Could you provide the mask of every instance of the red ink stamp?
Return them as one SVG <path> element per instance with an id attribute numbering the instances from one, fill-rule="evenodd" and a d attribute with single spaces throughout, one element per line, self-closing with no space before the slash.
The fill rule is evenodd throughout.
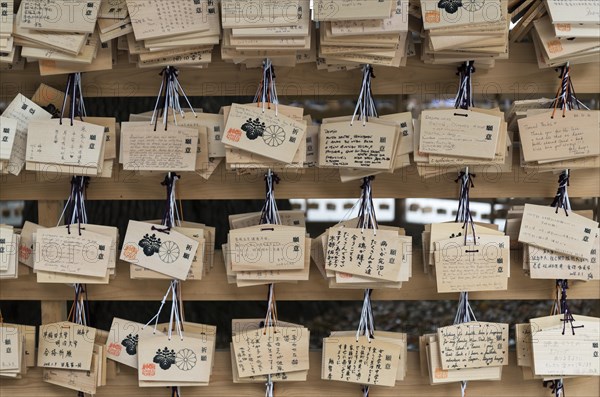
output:
<path id="1" fill-rule="evenodd" d="M 135 259 L 139 251 L 139 249 L 133 245 L 129 244 L 124 247 L 123 252 L 124 257 L 131 260 Z"/>
<path id="2" fill-rule="evenodd" d="M 571 30 L 571 24 L 565 23 L 559 23 L 554 25 L 557 31 L 566 32 L 572 31 Z"/>
<path id="3" fill-rule="evenodd" d="M 228 128 L 230 129 L 226 132 L 227 136 L 227 139 L 232 141 L 235 142 L 239 142 L 240 138 L 241 138 L 242 132 L 240 129 L 232 128 Z"/>
<path id="4" fill-rule="evenodd" d="M 120 356 L 122 350 L 122 346 L 120 344 L 113 342 L 114 343 L 110 343 L 108 349 L 108 354 L 114 356 Z"/>
<path id="5" fill-rule="evenodd" d="M 153 363 L 147 363 L 142 365 L 142 372 L 143 376 L 155 376 L 156 369 L 156 365 Z"/>
<path id="6" fill-rule="evenodd" d="M 448 377 L 448 371 L 440 368 L 435 368 L 435 379 L 447 379 Z"/>
<path id="7" fill-rule="evenodd" d="M 551 53 L 559 53 L 563 51 L 562 45 L 560 41 L 558 40 L 552 40 L 547 43 L 548 47 L 548 51 Z"/>
<path id="8" fill-rule="evenodd" d="M 21 245 L 19 248 L 19 257 L 23 260 L 28 260 L 32 252 L 32 249 L 24 245 Z"/>
<path id="9" fill-rule="evenodd" d="M 438 11 L 427 11 L 425 14 L 425 21 L 429 23 L 440 23 L 440 12 Z"/>

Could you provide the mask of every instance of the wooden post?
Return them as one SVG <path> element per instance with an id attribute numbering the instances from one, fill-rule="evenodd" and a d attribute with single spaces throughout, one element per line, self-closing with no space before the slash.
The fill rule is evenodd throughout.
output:
<path id="1" fill-rule="evenodd" d="M 67 317 L 67 312 L 66 307 L 67 305 L 65 301 L 41 301 L 41 318 L 42 324 L 53 323 L 63 321 L 65 321 Z"/>
<path id="2" fill-rule="evenodd" d="M 52 227 L 56 226 L 62 210 L 63 205 L 63 201 L 49 200 L 38 200 L 38 224 L 47 227 Z M 64 193 L 67 194 L 68 192 Z"/>

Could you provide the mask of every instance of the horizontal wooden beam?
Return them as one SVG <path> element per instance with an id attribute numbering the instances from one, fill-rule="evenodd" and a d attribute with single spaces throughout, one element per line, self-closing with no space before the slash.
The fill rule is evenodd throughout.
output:
<path id="1" fill-rule="evenodd" d="M 208 181 L 193 173 L 182 173 L 182 178 L 177 187 L 177 197 L 181 199 L 264 199 L 264 170 L 256 170 L 241 176 L 220 166 Z M 475 188 L 471 189 L 471 198 L 495 198 L 528 197 L 549 198 L 555 196 L 558 177 L 550 172 L 540 173 L 536 172 L 526 173 L 515 164 L 511 173 L 497 173 L 492 165 L 487 172 L 478 172 L 475 181 Z M 413 165 L 389 174 L 381 174 L 376 177 L 373 187 L 374 196 L 381 198 L 457 198 L 458 186 L 454 181 L 461 168 L 455 167 L 444 169 L 445 173 L 426 179 L 420 177 Z M 346 198 L 359 197 L 361 181 L 341 183 L 337 169 L 307 169 L 303 174 L 293 170 L 278 172 L 281 181 L 276 188 L 276 198 Z M 164 173 L 140 174 L 115 167 L 113 178 L 93 178 L 87 191 L 87 198 L 91 200 L 160 200 L 165 198 L 165 188 L 160 183 L 164 178 Z M 69 195 L 71 175 L 24 172 L 20 176 L 1 175 L 0 200 L 64 200 Z M 572 170 L 569 191 L 570 197 L 600 197 L 600 169 Z"/>
<path id="2" fill-rule="evenodd" d="M 521 369 L 516 365 L 516 356 L 511 351 L 509 359 L 510 364 L 502 369 L 502 381 L 473 381 L 468 383 L 467 394 L 474 396 L 506 396 L 533 397 L 549 395 L 549 389 L 543 387 L 541 380 L 524 380 Z M 346 397 L 360 394 L 360 385 L 340 382 L 322 380 L 320 375 L 321 361 L 321 351 L 312 351 L 310 355 L 310 368 L 307 382 L 276 383 L 275 394 L 279 396 L 300 397 Z M 215 363 L 209 386 L 182 388 L 182 396 L 222 396 L 255 397 L 264 396 L 264 383 L 246 384 L 234 384 L 232 380 L 230 352 L 221 350 L 215 354 Z M 427 377 L 422 375 L 420 371 L 419 356 L 417 352 L 409 352 L 407 360 L 407 376 L 394 387 L 372 387 L 371 394 L 378 397 L 416 396 L 439 397 L 449 397 L 460 395 L 460 383 L 431 386 Z M 69 390 L 43 382 L 41 367 L 30 370 L 23 380 L 2 379 L 2 395 L 14 397 L 63 397 L 70 394 Z M 121 365 L 120 370 L 115 377 L 107 379 L 107 385 L 97 389 L 97 397 L 123 396 L 132 397 L 160 397 L 168 394 L 164 387 L 154 388 L 139 388 L 135 370 Z M 565 379 L 565 389 L 570 397 L 587 397 L 600 395 L 600 386 L 597 377 L 578 377 Z"/>
<path id="3" fill-rule="evenodd" d="M 214 267 L 203 280 L 185 282 L 182 288 L 184 299 L 188 301 L 255 301 L 264 300 L 266 286 L 262 286 L 238 288 L 235 284 L 228 284 L 220 250 L 216 251 Z M 168 280 L 131 280 L 129 274 L 129 264 L 120 261 L 117 266 L 117 277 L 111 281 L 109 285 L 88 285 L 88 296 L 91 301 L 159 301 L 168 286 Z M 549 300 L 555 297 L 555 280 L 534 280 L 525 275 L 522 269 L 522 259 L 519 251 L 511 251 L 511 276 L 506 291 L 475 292 L 470 294 L 470 299 L 481 300 Z M 386 289 L 378 289 L 373 292 L 372 300 L 447 300 L 458 299 L 458 294 L 437 293 L 435 278 L 424 273 L 422 262 L 422 252 L 416 249 L 413 255 L 413 277 L 398 290 Z M 363 300 L 363 290 L 331 289 L 316 268 L 312 267 L 309 281 L 300 282 L 296 284 L 282 284 L 277 290 L 277 299 L 293 301 L 352 300 Z M 65 300 L 72 299 L 73 292 L 72 287 L 64 284 L 37 284 L 35 273 L 12 280 L 3 280 L 0 290 L 0 300 Z M 569 299 L 600 299 L 600 281 L 575 281 L 570 284 Z"/>
<path id="4" fill-rule="evenodd" d="M 473 81 L 473 91 L 485 99 L 493 99 L 499 93 L 515 99 L 529 99 L 555 93 L 559 83 L 558 76 L 553 68 L 539 69 L 532 43 L 516 43 L 510 45 L 510 57 L 506 60 L 497 60 L 494 68 L 489 69 L 477 68 Z M 456 65 L 426 65 L 416 56 L 409 59 L 406 67 L 394 68 L 375 66 L 375 78 L 372 85 L 374 95 L 410 95 L 426 101 L 455 95 L 457 88 Z M 357 96 L 360 86 L 360 70 L 330 73 L 325 70 L 317 70 L 313 64 L 299 64 L 293 68 L 277 67 L 277 91 L 280 96 L 309 96 L 317 99 L 333 95 Z M 254 96 L 260 76 L 259 69 L 241 70 L 239 66 L 216 60 L 206 70 L 181 70 L 180 80 L 188 95 L 193 96 Z M 120 56 L 119 61 L 113 70 L 85 73 L 83 80 L 84 97 L 116 97 L 155 96 L 160 82 L 157 69 L 139 69 L 127 62 L 126 56 Z M 19 91 L 30 97 L 42 81 L 56 88 L 64 87 L 66 75 L 40 77 L 37 64 L 30 64 L 22 71 L 5 71 L 0 74 L 0 99 L 11 100 Z M 600 93 L 600 63 L 573 65 L 572 77 L 577 94 Z M 216 50 L 213 58 L 219 58 Z"/>

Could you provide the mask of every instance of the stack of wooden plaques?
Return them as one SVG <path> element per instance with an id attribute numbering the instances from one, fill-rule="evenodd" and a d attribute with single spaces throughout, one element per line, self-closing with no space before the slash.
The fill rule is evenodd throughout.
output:
<path id="1" fill-rule="evenodd" d="M 109 280 L 115 277 L 117 252 L 118 229 L 114 227 L 88 224 L 63 226 L 52 228 L 47 228 L 30 222 L 26 222 L 21 232 L 21 242 L 19 246 L 19 260 L 24 264 L 32 268 L 36 274 L 38 283 L 71 283 L 94 284 L 108 284 Z"/>
<path id="2" fill-rule="evenodd" d="M 593 38 L 598 40 L 600 35 L 600 24 L 598 7 L 600 7 L 598 0 L 578 3 L 572 2 L 568 3 L 558 0 L 545 0 L 545 4 L 554 27 L 557 38 Z"/>
<path id="3" fill-rule="evenodd" d="M 19 246 L 20 236 L 12 226 L 3 224 L 0 227 L 0 279 L 13 279 L 18 278 L 18 257 L 17 250 Z"/>
<path id="4" fill-rule="evenodd" d="M 201 68 L 210 63 L 213 46 L 219 43 L 220 39 L 219 9 L 215 2 L 207 0 L 126 0 L 134 33 L 127 35 L 127 46 L 130 56 L 130 60 L 142 68 L 171 66 Z"/>
<path id="5" fill-rule="evenodd" d="M 2 349 L 2 360 L 0 360 L 0 379 L 5 378 L 21 379 L 27 372 L 27 368 L 25 358 L 25 337 L 17 327 L 7 326 L 3 324 L 0 324 L 0 338 L 1 336 L 0 346 Z"/>
<path id="6" fill-rule="evenodd" d="M 449 222 L 426 225 L 422 237 L 422 248 L 424 268 L 425 273 L 434 273 L 437 281 L 438 293 L 449 292 L 506 290 L 510 271 L 510 238 L 498 230 L 498 226 L 493 224 L 478 223 L 465 225 L 459 222 Z"/>
<path id="7" fill-rule="evenodd" d="M 557 210 L 552 207 L 527 204 L 523 207 L 513 208 L 510 213 L 511 219 L 507 219 L 507 228 L 512 230 L 523 251 L 523 269 L 530 274 L 531 278 L 540 279 L 547 279 L 596 280 L 600 278 L 600 265 L 598 261 L 598 237 L 600 233 L 597 222 L 593 221 L 593 211 L 576 211 L 567 215 L 564 210 Z M 559 238 L 549 237 L 555 233 L 546 226 L 551 224 L 556 226 L 556 230 L 564 231 L 565 235 Z M 578 238 L 579 241 L 570 241 L 569 235 L 573 239 Z M 532 234 L 535 229 L 540 231 Z M 539 220 L 544 216 L 544 222 Z"/>
<path id="8" fill-rule="evenodd" d="M 600 120 L 600 111 L 588 110 L 575 110 L 565 111 L 549 109 L 528 109 L 525 118 L 518 119 L 519 132 L 521 141 L 522 157 L 522 162 L 525 166 L 544 170 L 562 170 L 568 168 L 580 169 L 591 168 L 597 168 L 600 163 L 600 138 L 598 132 Z"/>
<path id="9" fill-rule="evenodd" d="M 35 367 L 35 351 L 36 327 L 32 326 L 17 324 L 11 324 L 0 321 L 0 349 L 2 352 L 2 360 L 0 360 L 0 378 L 21 379 L 27 374 L 28 368 Z"/>
<path id="10" fill-rule="evenodd" d="M 320 21 L 319 38 L 319 58 L 317 64 L 319 69 L 338 70 L 346 70 L 364 64 L 368 64 L 397 67 L 406 65 L 407 56 L 414 55 L 414 46 L 408 33 L 408 1 L 380 1 L 365 8 L 361 3 L 352 4 L 342 1 L 315 1 L 314 20 Z"/>
<path id="11" fill-rule="evenodd" d="M 503 366 L 508 365 L 509 343 L 509 324 L 480 322 L 473 321 L 439 328 L 437 333 L 421 335 L 419 342 L 420 346 L 421 372 L 429 375 L 430 384 L 435 385 L 474 380 L 483 381 L 497 381 L 501 379 Z"/>
<path id="12" fill-rule="evenodd" d="M 269 379 L 274 382 L 297 381 L 306 381 L 309 367 L 309 351 L 310 331 L 304 326 L 287 322 L 277 321 L 271 324 L 265 324 L 265 319 L 232 319 L 232 337 L 231 350 L 233 383 L 264 383 Z"/>
<path id="13" fill-rule="evenodd" d="M 589 63 L 597 61 L 600 44 L 600 26 L 598 18 L 598 1 L 584 2 L 567 2 L 552 0 L 510 0 L 509 7 L 512 22 L 516 24 L 510 32 L 510 38 L 512 42 L 522 41 L 531 32 L 540 68 L 549 68 L 559 66 L 568 61 L 572 63 Z"/>
<path id="14" fill-rule="evenodd" d="M 412 116 L 410 112 L 396 113 L 360 120 L 352 116 L 335 117 L 323 119 L 319 135 L 319 168 L 335 168 L 339 169 L 341 181 L 346 182 L 381 173 L 391 173 L 410 164 L 410 155 L 413 151 L 413 141 L 414 137 Z"/>
<path id="15" fill-rule="evenodd" d="M 0 173 L 7 174 L 19 175 L 24 168 L 26 161 L 27 135 L 30 122 L 43 120 L 48 121 L 52 118 L 52 114 L 48 113 L 44 109 L 22 94 L 18 94 L 11 102 L 4 111 L 0 120 L 0 125 L 2 129 L 2 133 L 0 149 Z"/>
<path id="16" fill-rule="evenodd" d="M 408 282 L 412 274 L 412 257 L 410 249 L 413 237 L 405 235 L 404 229 L 395 227 L 381 226 L 377 229 L 366 229 L 356 228 L 358 219 L 351 219 L 339 223 L 333 227 L 328 229 L 321 235 L 313 239 L 311 253 L 313 261 L 331 288 L 361 289 L 366 288 L 401 288 L 403 282 Z"/>
<path id="17" fill-rule="evenodd" d="M 535 318 L 531 318 L 528 323 L 516 324 L 516 340 L 517 362 L 523 373 L 523 378 L 527 380 L 536 379 L 547 381 L 561 380 L 565 378 L 572 378 L 588 376 L 597 376 L 600 371 L 599 349 L 600 337 L 600 318 L 585 316 L 570 313 L 570 320 L 563 314 Z"/>
<path id="18" fill-rule="evenodd" d="M 182 113 L 174 113 L 169 111 L 167 118 L 168 127 L 166 133 L 172 128 L 182 132 L 191 129 L 196 130 L 198 135 L 196 153 L 187 153 L 187 147 L 182 147 L 183 151 L 165 153 L 159 146 L 153 145 L 140 150 L 136 141 L 139 137 L 154 136 L 159 140 L 165 139 L 162 128 L 154 135 L 154 125 L 150 123 L 154 112 L 150 111 L 136 114 L 130 114 L 128 122 L 123 123 L 125 133 L 121 141 L 121 161 L 125 169 L 144 169 L 144 172 L 160 169 L 164 171 L 186 168 L 185 171 L 194 171 L 204 179 L 208 179 L 224 159 L 225 155 L 225 148 L 221 141 L 224 129 L 224 116 L 220 114 L 203 113 L 201 109 L 194 109 L 184 108 Z M 157 157 L 155 152 L 159 152 L 158 156 L 162 158 L 162 164 L 149 164 L 149 160 L 153 162 Z M 136 134 L 131 135 L 132 130 Z"/>
<path id="19" fill-rule="evenodd" d="M 142 387 L 207 386 L 213 369 L 216 341 L 216 326 L 181 321 L 181 334 L 177 334 L 179 325 L 173 324 L 169 333 L 169 325 L 162 325 L 156 333 L 152 332 L 152 326 L 145 326 L 134 341 L 138 341 L 137 351 L 138 385 Z M 133 329 L 129 328 L 128 333 Z"/>
<path id="20" fill-rule="evenodd" d="M 115 118 L 107 117 L 81 117 L 72 120 L 67 117 L 49 120 L 33 120 L 28 124 L 27 139 L 27 146 L 29 150 L 25 157 L 27 170 L 62 174 L 94 176 L 106 178 L 111 178 L 117 154 L 116 147 L 116 138 L 117 124 Z M 52 137 L 46 133 L 49 129 L 53 131 Z"/>
<path id="21" fill-rule="evenodd" d="M 105 347 L 107 354 L 107 358 L 121 364 L 138 370 L 139 387 L 191 386 L 207 386 L 213 368 L 216 336 L 216 326 L 181 321 L 181 326 L 184 331 L 182 337 L 178 333 L 176 324 L 163 323 L 157 324 L 153 322 L 146 324 L 139 323 L 129 320 L 114 317 L 112 323 Z M 169 339 L 168 334 L 170 325 L 174 335 Z M 147 351 L 142 352 L 142 348 Z"/>
<path id="22" fill-rule="evenodd" d="M 223 60 L 237 64 L 242 63 L 249 67 L 257 67 L 261 65 L 263 59 L 268 57 L 276 66 L 293 66 L 297 63 L 315 62 L 316 58 L 315 46 L 311 39 L 314 30 L 310 17 L 310 0 L 295 0 L 287 3 L 281 8 L 274 4 L 268 18 L 263 15 L 250 15 L 248 10 L 243 1 L 233 0 L 222 0 L 222 9 L 223 42 L 221 48 L 221 56 Z"/>
<path id="23" fill-rule="evenodd" d="M 506 111 L 505 116 L 507 124 L 508 131 L 514 132 L 518 132 L 518 120 L 519 120 L 527 116 L 528 109 L 546 109 L 551 108 L 553 101 L 552 99 L 542 97 L 542 98 L 522 100 L 517 100 L 513 102 L 510 108 Z"/>
<path id="24" fill-rule="evenodd" d="M 528 37 L 528 33 L 533 29 L 533 23 L 534 21 L 543 17 L 548 13 L 544 4 L 544 0 L 509 0 L 508 8 L 510 13 L 510 17 L 511 21 L 514 25 L 509 34 L 509 38 L 511 42 L 518 42 Z"/>
<path id="25" fill-rule="evenodd" d="M 105 155 L 107 144 L 106 134 L 110 127 L 101 124 L 113 125 L 112 131 L 115 131 L 115 119 L 108 119 L 106 123 L 100 122 L 95 124 L 77 119 L 58 118 L 49 120 L 33 120 L 29 123 L 27 137 L 26 169 L 39 172 L 43 171 L 74 175 L 103 176 L 110 177 L 112 173 L 112 159 L 105 160 Z M 105 162 L 108 168 L 104 169 Z M 46 132 L 52 131 L 51 135 Z"/>
<path id="26" fill-rule="evenodd" d="M 38 61 L 41 75 L 63 74 L 111 69 L 113 56 L 111 42 L 101 43 L 99 31 L 95 29 L 100 4 L 100 0 L 86 1 L 56 1 L 51 13 L 47 11 L 42 3 L 32 0 L 24 0 L 21 4 L 16 16 L 14 31 L 16 43 L 22 46 L 21 56 L 32 62 Z"/>
<path id="27" fill-rule="evenodd" d="M 15 59 L 16 47 L 14 44 L 14 40 L 12 36 L 12 29 L 14 21 L 14 13 L 13 9 L 14 5 L 14 0 L 4 1 L 0 3 L 0 21 L 2 22 L 0 25 L 0 63 L 13 63 Z"/>
<path id="28" fill-rule="evenodd" d="M 97 22 L 98 26 L 100 41 L 104 43 L 116 38 L 121 37 L 133 32 L 133 29 L 127 6 L 125 0 L 102 0 L 98 14 L 98 18 Z"/>
<path id="29" fill-rule="evenodd" d="M 306 229 L 293 219 L 299 220 L 299 218 L 286 216 L 286 224 L 279 225 L 265 224 L 243 227 L 230 230 L 227 243 L 222 248 L 228 281 L 232 283 L 236 283 L 238 287 L 260 285 L 282 282 L 291 283 L 308 280 L 310 268 L 310 252 L 311 242 L 306 233 Z M 246 224 L 254 224 L 255 217 L 250 218 L 241 218 L 230 220 L 232 223 L 247 220 Z M 290 222 L 293 226 L 287 226 Z"/>
<path id="30" fill-rule="evenodd" d="M 308 246 L 305 246 L 305 251 L 306 269 L 297 272 L 291 271 L 283 272 L 274 270 L 246 271 L 242 270 L 238 271 L 233 270 L 231 258 L 231 250 L 228 244 L 224 244 L 222 250 L 228 282 L 240 286 L 247 286 L 275 282 L 295 283 L 299 280 L 305 280 L 308 276 L 308 270 L 310 258 L 308 254 Z M 259 225 L 262 213 L 260 212 L 237 214 L 229 216 L 229 222 L 230 230 L 241 229 Z M 290 210 L 288 211 L 279 211 L 278 215 L 281 225 L 305 228 L 305 218 L 304 211 Z"/>
<path id="31" fill-rule="evenodd" d="M 178 221 L 176 225 L 169 230 L 169 234 L 158 232 L 156 230 L 166 230 L 165 226 L 160 226 L 161 220 L 152 220 L 144 222 L 130 221 L 125 238 L 124 248 L 120 258 L 130 263 L 130 278 L 135 279 L 160 279 L 201 280 L 213 267 L 215 228 L 199 223 L 184 221 Z"/>
<path id="32" fill-rule="evenodd" d="M 585 11 L 585 7 L 578 7 L 558 5 L 552 1 L 548 1 L 550 15 L 536 20 L 532 32 L 532 36 L 540 68 L 547 68 L 561 66 L 567 62 L 571 64 L 588 63 L 597 63 L 600 52 L 600 28 L 598 15 L 590 17 Z"/>
<path id="33" fill-rule="evenodd" d="M 493 67 L 495 59 L 508 59 L 508 34 L 509 30 L 508 5 L 508 0 L 469 1 L 465 2 L 445 0 L 421 0 L 420 4 L 423 24 L 422 41 L 422 59 L 425 63 L 438 64 L 449 64 L 460 63 L 466 60 L 474 60 L 480 67 Z"/>
<path id="34" fill-rule="evenodd" d="M 407 335 L 403 333 L 382 331 L 375 331 L 370 340 L 365 336 L 357 337 L 356 331 L 333 331 L 329 337 L 323 339 L 321 378 L 325 380 L 340 381 L 365 385 L 384 386 L 392 387 L 405 379 L 407 368 Z M 362 370 L 366 366 L 370 370 Z"/>
<path id="35" fill-rule="evenodd" d="M 228 168 L 241 172 L 251 169 L 270 169 L 279 170 L 287 168 L 300 169 L 304 167 L 307 162 L 307 136 L 309 129 L 307 124 L 311 121 L 310 116 L 304 116 L 304 109 L 300 107 L 289 106 L 270 103 L 255 103 L 239 104 L 235 103 L 221 109 L 225 119 L 225 127 L 222 141 L 225 146 L 225 154 Z M 314 127 L 311 131 L 315 133 Z"/>
<path id="36" fill-rule="evenodd" d="M 475 172 L 485 167 L 486 172 L 510 172 L 512 165 L 511 138 L 508 133 L 507 124 L 504 120 L 504 114 L 498 109 L 490 109 L 472 108 L 468 110 L 458 109 L 432 109 L 424 110 L 415 122 L 414 158 L 419 174 L 425 178 L 447 173 L 458 172 L 467 165 Z"/>
<path id="37" fill-rule="evenodd" d="M 531 159 L 532 139 L 532 131 L 535 135 L 537 131 L 533 131 L 529 128 L 531 121 L 535 122 L 534 116 L 546 115 L 552 123 L 562 123 L 562 111 L 558 110 L 554 113 L 558 117 L 557 121 L 551 118 L 553 111 L 552 107 L 554 100 L 547 98 L 533 99 L 515 101 L 511 107 L 506 113 L 509 131 L 516 132 L 520 132 L 519 123 L 528 116 L 533 117 L 529 122 L 523 121 L 525 128 L 521 141 L 526 140 L 520 143 L 520 164 L 525 173 L 542 172 L 559 172 L 565 169 L 588 169 L 600 166 L 600 157 L 593 155 L 569 159 L 555 159 L 546 161 L 533 160 L 527 161 L 525 157 L 525 152 L 528 152 L 527 157 Z M 569 124 L 568 128 L 577 128 L 568 121 L 572 115 L 566 111 L 566 124 Z M 593 116 L 592 111 L 588 115 Z M 543 143 L 540 140 L 538 144 Z M 588 147 L 590 150 L 594 147 Z M 593 126 L 590 131 L 594 130 Z"/>
<path id="38" fill-rule="evenodd" d="M 64 322 L 41 325 L 39 329 L 38 366 L 43 368 L 43 381 L 55 385 L 93 395 L 96 394 L 97 388 L 106 385 L 107 371 L 107 358 L 105 346 L 108 332 L 70 322 Z"/>

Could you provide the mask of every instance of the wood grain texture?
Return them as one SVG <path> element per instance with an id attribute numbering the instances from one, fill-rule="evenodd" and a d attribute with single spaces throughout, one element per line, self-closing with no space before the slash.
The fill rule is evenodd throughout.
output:
<path id="1" fill-rule="evenodd" d="M 43 226 L 48 227 L 52 227 L 56 226 L 63 208 L 63 202 L 58 200 L 38 200 L 38 223 Z M 40 198 L 44 197 L 44 195 L 39 195 Z"/>
<path id="2" fill-rule="evenodd" d="M 220 166 L 208 181 L 194 173 L 182 173 L 182 180 L 177 186 L 177 198 L 182 199 L 264 199 L 264 170 L 256 170 L 241 176 Z M 474 182 L 476 187 L 471 190 L 471 198 L 555 197 L 558 176 L 550 172 L 538 173 L 526 173 L 515 164 L 511 173 L 478 172 Z M 390 174 L 377 175 L 373 185 L 374 196 L 378 198 L 457 198 L 458 186 L 455 181 L 459 168 L 450 168 L 448 173 L 426 179 L 420 178 L 414 165 Z M 282 181 L 276 186 L 275 192 L 277 199 L 292 198 L 340 198 L 359 197 L 361 181 L 341 183 L 337 169 L 308 169 L 303 174 L 292 170 L 277 172 Z M 166 196 L 162 184 L 165 173 L 158 172 L 148 175 L 115 168 L 113 179 L 93 178 L 87 190 L 87 200 L 161 200 Z M 18 176 L 1 176 L 0 200 L 64 200 L 70 193 L 70 175 L 25 172 Z M 569 191 L 569 197 L 600 197 L 600 169 L 572 170 Z"/>
<path id="3" fill-rule="evenodd" d="M 508 60 L 497 60 L 494 69 L 478 68 L 474 77 L 473 93 L 483 95 L 484 99 L 491 99 L 498 94 L 504 94 L 515 99 L 528 99 L 555 93 L 559 83 L 558 76 L 553 68 L 539 69 L 532 43 L 515 43 L 510 45 L 510 56 Z M 372 81 L 373 95 L 411 95 L 425 99 L 453 97 L 457 90 L 456 66 L 423 64 L 418 56 L 409 58 L 407 67 L 393 68 L 374 66 L 376 78 Z M 315 64 L 300 64 L 292 68 L 277 67 L 277 89 L 279 96 L 296 96 L 301 95 L 319 98 L 334 95 L 357 95 L 362 74 L 359 69 L 343 72 L 318 71 Z M 259 69 L 240 70 L 239 66 L 215 60 L 206 70 L 181 70 L 180 81 L 189 96 L 254 96 L 260 73 Z M 127 61 L 126 55 L 121 55 L 113 70 L 85 73 L 83 80 L 84 97 L 108 97 L 155 96 L 160 82 L 157 69 L 138 69 Z M 0 74 L 0 99 L 11 100 L 19 91 L 30 97 L 42 82 L 58 88 L 64 86 L 65 75 L 40 77 L 37 64 L 28 64 L 24 71 L 8 71 Z M 578 94 L 600 92 L 600 63 L 591 63 L 572 66 L 573 82 Z M 218 51 L 214 50 L 213 59 L 218 59 Z"/>
<path id="4" fill-rule="evenodd" d="M 64 321 L 67 319 L 67 310 L 66 308 L 67 304 L 65 301 L 53 300 L 42 300 L 41 305 L 41 318 L 42 324 L 54 323 Z"/>
<path id="5" fill-rule="evenodd" d="M 506 396 L 533 397 L 549 395 L 549 389 L 543 388 L 541 380 L 523 380 L 521 369 L 517 367 L 515 353 L 510 353 L 510 365 L 504 367 L 501 381 L 473 381 L 468 383 L 467 393 L 471 396 L 488 396 L 493 397 Z M 274 390 L 277 396 L 296 397 L 346 397 L 360 394 L 360 385 L 338 382 L 320 380 L 321 351 L 312 351 L 310 355 L 310 368 L 307 382 L 277 383 Z M 264 396 L 264 384 L 232 384 L 230 353 L 225 351 L 218 351 L 215 357 L 215 365 L 208 387 L 182 388 L 182 395 L 199 397 L 203 396 L 244 397 Z M 427 378 L 422 376 L 420 372 L 418 352 L 409 352 L 406 379 L 393 387 L 373 387 L 370 394 L 376 397 L 420 396 L 435 397 L 451 397 L 460 395 L 460 383 L 431 386 Z M 41 369 L 36 368 L 29 371 L 23 380 L 13 380 L 3 379 L 0 395 L 14 397 L 61 397 L 75 393 L 69 390 L 43 382 L 41 378 Z M 107 386 L 98 388 L 97 397 L 119 396 L 136 397 L 158 397 L 168 395 L 166 388 L 138 388 L 137 383 L 137 375 L 134 369 L 119 365 L 120 372 L 113 378 L 107 379 Z M 570 397 L 588 397 L 600 395 L 600 384 L 597 377 L 579 377 L 565 380 L 565 389 Z"/>
<path id="6" fill-rule="evenodd" d="M 235 284 L 228 284 L 223 263 L 221 252 L 217 250 L 213 269 L 203 280 L 183 282 L 182 290 L 185 301 L 223 301 L 264 300 L 266 287 L 262 286 L 238 288 Z M 117 266 L 117 277 L 107 285 L 88 285 L 88 299 L 95 301 L 159 301 L 168 286 L 169 280 L 132 280 L 129 276 L 129 264 L 120 261 Z M 549 300 L 554 298 L 554 280 L 533 280 L 523 273 L 519 251 L 513 251 L 511 257 L 511 274 L 506 291 L 473 292 L 469 294 L 471 299 L 500 300 Z M 458 293 L 437 294 L 435 277 L 424 274 L 420 250 L 413 252 L 413 277 L 398 290 L 382 289 L 373 291 L 372 300 L 439 300 L 458 299 Z M 282 284 L 276 288 L 278 300 L 292 300 L 296 301 L 309 300 L 354 300 L 359 301 L 363 299 L 363 290 L 330 289 L 317 269 L 312 267 L 309 281 L 304 281 L 297 284 Z M 72 299 L 73 288 L 64 284 L 37 284 L 34 273 L 15 280 L 4 280 L 0 289 L 0 300 L 62 300 Z M 600 299 L 600 281 L 585 282 L 581 281 L 572 281 L 569 286 L 569 299 Z"/>

